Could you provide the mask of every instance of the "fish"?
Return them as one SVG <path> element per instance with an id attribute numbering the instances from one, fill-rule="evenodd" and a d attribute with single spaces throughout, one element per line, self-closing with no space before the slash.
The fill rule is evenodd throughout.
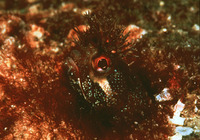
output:
<path id="1" fill-rule="evenodd" d="M 155 101 L 150 92 L 146 88 L 141 78 L 134 68 L 129 67 L 138 60 L 137 52 L 133 45 L 137 40 L 142 38 L 146 31 L 134 25 L 130 25 L 126 27 L 117 26 L 108 16 L 102 17 L 103 14 L 96 14 L 91 16 L 87 16 L 86 18 L 88 25 L 81 25 L 71 30 L 68 36 L 71 40 L 72 47 L 65 61 L 65 65 L 63 69 L 74 92 L 79 95 L 82 101 L 79 105 L 81 109 L 80 116 L 81 122 L 81 126 L 86 127 L 87 133 L 92 135 L 96 135 L 98 138 L 103 139 L 107 138 L 108 132 L 111 138 L 124 138 L 126 134 L 133 135 L 133 133 L 140 131 L 138 126 L 143 125 L 146 119 L 153 120 L 157 111 L 158 105 Z M 138 137 L 137 135 L 133 137 L 142 138 L 141 131 Z M 128 55 L 133 57 L 128 59 Z"/>

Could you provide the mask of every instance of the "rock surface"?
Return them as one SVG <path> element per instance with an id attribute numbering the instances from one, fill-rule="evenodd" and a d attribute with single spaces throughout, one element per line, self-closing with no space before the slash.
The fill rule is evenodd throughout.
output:
<path id="1" fill-rule="evenodd" d="M 82 110 L 76 106 L 79 101 L 63 75 L 63 68 L 64 60 L 68 55 L 73 44 L 69 38 L 69 34 L 72 29 L 77 26 L 87 24 L 84 15 L 96 14 L 97 16 L 101 11 L 103 17 L 111 18 L 122 28 L 131 25 L 145 30 L 146 33 L 140 39 L 132 41 L 134 50 L 139 57 L 134 58 L 134 63 L 129 63 L 131 70 L 139 75 L 144 86 L 152 99 L 159 96 L 159 100 L 155 101 L 156 108 L 153 115 L 155 117 L 150 120 L 146 119 L 146 124 L 139 125 L 136 120 L 133 126 L 139 128 L 134 130 L 136 134 L 127 133 L 127 137 L 123 134 L 120 138 L 133 139 L 140 138 L 153 139 L 167 139 L 178 133 L 177 137 L 184 139 L 200 139 L 200 54 L 199 6 L 199 2 L 191 0 L 185 1 L 168 1 L 154 0 L 150 2 L 143 0 L 124 1 L 104 0 L 87 0 L 83 1 L 75 0 L 17 0 L 4 0 L 0 2 L 0 139 L 13 139 L 17 138 L 22 139 L 89 139 L 100 139 L 101 136 L 87 134 L 87 124 L 78 123 L 81 119 L 77 111 Z M 184 120 L 182 125 L 175 120 L 172 125 L 166 116 L 170 118 L 180 118 Z M 124 59 L 133 61 L 133 54 L 129 51 Z M 108 139 L 114 135 L 107 133 L 103 138 Z M 187 131 L 179 128 L 188 128 L 190 132 L 182 134 L 182 131 Z M 140 136 L 140 133 L 147 136 Z M 181 101 L 181 105 L 176 102 Z M 157 118 L 160 114 L 160 120 Z"/>

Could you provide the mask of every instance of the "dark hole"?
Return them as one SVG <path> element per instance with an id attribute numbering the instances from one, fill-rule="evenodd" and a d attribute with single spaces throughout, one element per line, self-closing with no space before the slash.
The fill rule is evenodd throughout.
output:
<path id="1" fill-rule="evenodd" d="M 101 59 L 100 61 L 99 59 L 98 66 L 99 67 L 104 70 L 108 69 L 107 68 L 107 63 L 106 59 Z"/>

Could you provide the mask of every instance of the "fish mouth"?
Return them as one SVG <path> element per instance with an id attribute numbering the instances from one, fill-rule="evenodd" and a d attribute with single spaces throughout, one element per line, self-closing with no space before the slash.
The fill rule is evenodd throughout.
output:
<path id="1" fill-rule="evenodd" d="M 133 93 L 129 90 L 125 88 L 126 89 L 119 89 L 118 91 L 114 89 L 113 88 L 113 87 L 107 78 L 101 78 L 93 82 L 94 86 L 93 84 L 92 88 L 96 88 L 95 89 L 91 96 L 87 93 L 91 93 L 91 91 L 89 91 L 86 89 L 85 88 L 84 82 L 81 81 L 81 79 L 79 79 L 79 86 L 81 90 L 82 94 L 82 95 L 86 101 L 90 103 L 93 107 L 98 108 L 107 107 L 116 108 L 116 109 L 121 107 L 119 106 L 125 106 L 126 103 L 128 99 L 128 96 L 126 95 L 130 94 L 133 95 Z M 95 91 L 98 91 L 96 94 Z"/>

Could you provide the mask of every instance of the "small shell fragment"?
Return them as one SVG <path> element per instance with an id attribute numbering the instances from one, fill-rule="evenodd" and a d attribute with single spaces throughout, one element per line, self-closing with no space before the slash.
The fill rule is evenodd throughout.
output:
<path id="1" fill-rule="evenodd" d="M 176 128 L 176 132 L 180 133 L 182 136 L 186 136 L 191 134 L 191 132 L 192 134 L 194 130 L 192 128 L 188 127 L 183 127 L 179 126 L 177 127 Z"/>

